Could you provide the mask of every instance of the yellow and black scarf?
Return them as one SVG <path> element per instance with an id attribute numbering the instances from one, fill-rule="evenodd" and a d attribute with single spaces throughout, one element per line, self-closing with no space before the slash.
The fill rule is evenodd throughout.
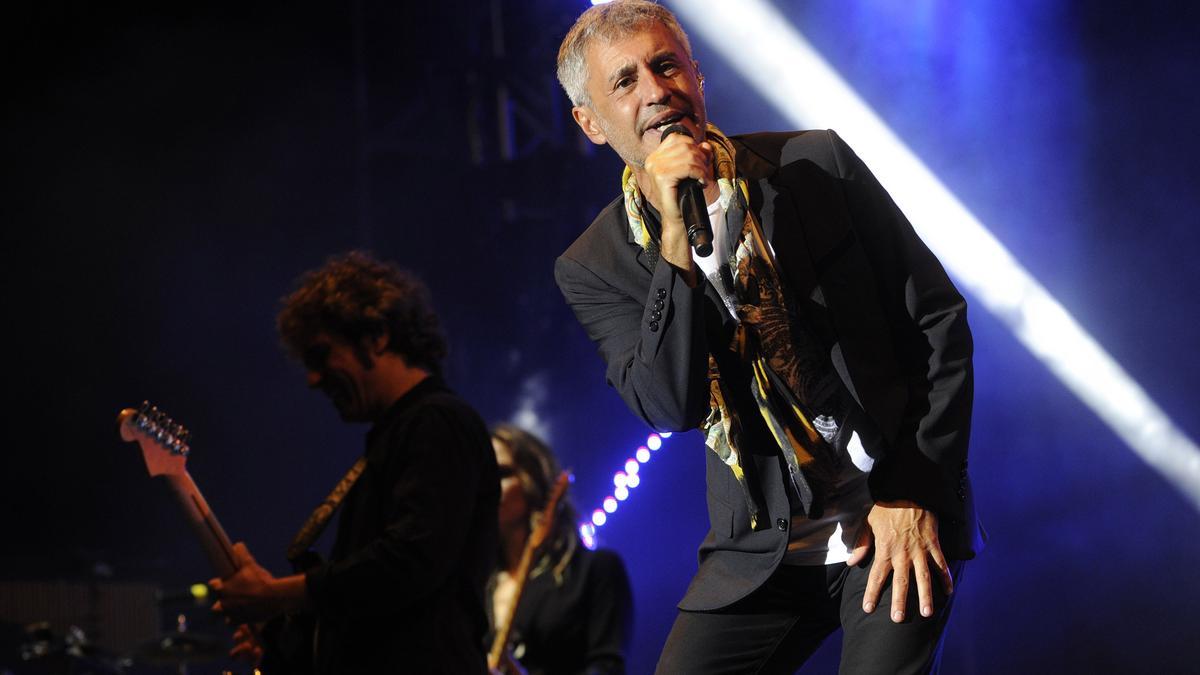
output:
<path id="1" fill-rule="evenodd" d="M 834 448 L 811 423 L 814 411 L 836 398 L 836 376 L 813 336 L 793 319 L 796 315 L 785 289 L 772 250 L 755 213 L 749 207 L 750 198 L 747 180 L 737 175 L 735 149 L 730 139 L 709 123 L 706 136 L 714 150 L 714 172 L 725 204 L 736 204 L 744 215 L 739 235 L 728 249 L 728 258 L 721 261 L 731 272 L 733 297 L 726 300 L 735 310 L 738 323 L 731 348 L 753 372 L 750 388 L 760 417 L 777 443 L 788 466 L 801 503 L 811 518 L 820 514 L 822 498 L 835 484 L 840 462 Z M 746 479 L 748 460 L 740 450 L 743 424 L 738 411 L 729 406 L 729 384 L 722 379 L 716 360 L 709 354 L 710 412 L 701 427 L 708 447 L 721 459 L 741 486 L 749 510 L 751 528 L 758 528 L 760 507 Z M 651 252 L 657 246 L 643 218 L 642 197 L 631 168 L 627 166 L 621 179 L 629 228 L 641 246 Z M 724 298 L 728 290 L 717 288 Z"/>

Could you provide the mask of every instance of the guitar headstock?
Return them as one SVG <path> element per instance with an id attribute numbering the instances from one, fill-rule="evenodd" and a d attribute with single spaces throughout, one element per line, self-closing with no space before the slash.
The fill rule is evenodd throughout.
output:
<path id="1" fill-rule="evenodd" d="M 190 451 L 189 443 L 191 435 L 189 431 L 148 402 L 144 402 L 138 409 L 125 408 L 119 413 L 118 422 L 122 439 L 129 442 L 137 442 L 141 448 L 147 468 L 151 476 L 166 475 L 182 475 L 185 471 L 186 456 Z"/>

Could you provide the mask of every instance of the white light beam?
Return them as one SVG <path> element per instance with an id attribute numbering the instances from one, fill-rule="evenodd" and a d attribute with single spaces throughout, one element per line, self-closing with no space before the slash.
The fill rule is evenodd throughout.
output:
<path id="1" fill-rule="evenodd" d="M 671 3 L 683 23 L 697 32 L 798 128 L 836 128 L 854 147 L 909 218 L 924 241 L 962 285 L 1014 332 L 1015 336 L 1156 471 L 1173 484 L 1200 510 L 1200 450 L 1167 416 L 1142 389 L 923 164 L 780 13 L 762 0 L 690 0 Z"/>

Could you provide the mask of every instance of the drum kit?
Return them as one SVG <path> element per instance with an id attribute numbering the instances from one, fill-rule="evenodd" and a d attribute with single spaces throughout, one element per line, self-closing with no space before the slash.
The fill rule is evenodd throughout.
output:
<path id="1" fill-rule="evenodd" d="M 228 640 L 188 630 L 185 615 L 179 614 L 176 621 L 176 629 L 142 643 L 128 655 L 115 654 L 92 643 L 85 632 L 77 626 L 69 626 L 59 635 L 46 621 L 25 625 L 20 631 L 21 642 L 13 660 L 11 652 L 0 660 L 0 673 L 28 673 L 32 675 L 151 675 L 172 673 L 179 675 L 257 673 L 255 669 L 246 667 L 239 671 L 231 667 L 227 654 L 230 647 Z"/>

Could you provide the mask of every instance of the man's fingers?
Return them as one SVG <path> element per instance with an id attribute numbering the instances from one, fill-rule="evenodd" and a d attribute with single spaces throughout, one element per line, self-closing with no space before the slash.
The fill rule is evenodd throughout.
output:
<path id="1" fill-rule="evenodd" d="M 852 550 L 850 558 L 846 562 L 847 566 L 853 567 L 861 563 L 866 557 L 869 550 L 869 546 L 864 545 L 862 546 L 858 546 Z"/>
<path id="2" fill-rule="evenodd" d="M 234 646 L 229 653 L 230 658 L 246 660 L 251 663 L 257 663 L 262 657 L 263 653 L 261 648 L 249 643 L 241 643 Z"/>
<path id="3" fill-rule="evenodd" d="M 899 566 L 893 565 L 892 573 L 891 604 L 891 619 L 896 623 L 902 622 L 905 617 L 905 608 L 909 585 L 910 569 L 906 561 L 905 564 Z"/>
<path id="4" fill-rule="evenodd" d="M 867 556 L 871 548 L 873 540 L 872 533 L 869 525 L 865 521 L 860 529 L 855 546 L 846 564 L 852 567 L 861 563 Z"/>
<path id="5" fill-rule="evenodd" d="M 645 167 L 647 171 L 661 181 L 666 181 L 672 185 L 682 178 L 692 178 L 706 184 L 711 171 L 712 153 L 711 149 L 703 144 L 695 145 L 691 139 L 679 134 L 674 134 L 661 144 L 660 149 L 647 158 Z"/>
<path id="6" fill-rule="evenodd" d="M 883 584 L 891 570 L 889 569 L 890 563 L 887 559 L 877 556 L 868 575 L 867 583 L 864 591 L 863 604 L 863 612 L 868 613 L 873 612 L 878 602 Z"/>
<path id="7" fill-rule="evenodd" d="M 236 542 L 233 547 L 233 552 L 236 564 L 240 568 L 246 564 L 254 562 L 253 558 L 244 542 Z"/>
<path id="8" fill-rule="evenodd" d="M 921 616 L 927 618 L 933 616 L 933 604 L 932 577 L 927 559 L 921 555 L 913 558 L 913 567 L 918 589 L 918 607 Z"/>
<path id="9" fill-rule="evenodd" d="M 948 564 L 939 546 L 935 545 L 929 552 L 935 564 L 947 595 L 953 594 L 954 590 L 954 584 L 953 577 Z"/>

